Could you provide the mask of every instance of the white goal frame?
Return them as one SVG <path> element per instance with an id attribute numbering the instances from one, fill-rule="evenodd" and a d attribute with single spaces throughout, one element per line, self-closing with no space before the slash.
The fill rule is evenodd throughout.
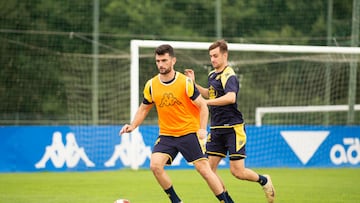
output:
<path id="1" fill-rule="evenodd" d="M 173 41 L 151 40 L 131 40 L 130 45 L 131 58 L 130 71 L 130 86 L 131 90 L 130 101 L 130 111 L 131 119 L 132 121 L 139 105 L 139 50 L 142 46 L 142 48 L 154 48 L 162 44 L 169 44 L 176 49 L 186 49 L 203 50 L 207 50 L 211 43 L 212 42 L 202 42 L 180 41 Z M 260 44 L 248 44 L 228 43 L 228 47 L 229 51 L 237 51 L 260 52 L 271 52 L 294 53 L 322 53 L 327 54 L 335 53 L 342 54 L 360 54 L 360 47 L 346 47 L 324 46 L 313 46 L 291 45 Z M 310 108 L 308 107 L 295 107 L 292 109 L 296 112 L 298 108 L 303 109 Z M 324 108 L 328 110 L 334 107 L 332 106 L 328 107 L 324 107 Z M 321 109 L 322 107 L 315 107 Z M 278 107 L 281 108 L 287 108 L 285 107 Z M 286 109 L 291 112 L 290 109 Z M 273 109 L 275 107 L 270 107 Z"/>
<path id="2" fill-rule="evenodd" d="M 286 106 L 266 107 L 258 107 L 256 108 L 255 117 L 255 125 L 258 127 L 262 126 L 262 119 L 266 113 L 291 113 L 312 112 L 331 112 L 348 111 L 350 106 L 346 105 L 321 105 L 319 106 Z M 355 111 L 360 111 L 360 104 L 357 104 L 353 106 Z"/>

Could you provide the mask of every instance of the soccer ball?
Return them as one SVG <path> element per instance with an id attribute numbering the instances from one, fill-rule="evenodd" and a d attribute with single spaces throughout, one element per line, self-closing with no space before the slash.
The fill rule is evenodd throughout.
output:
<path id="1" fill-rule="evenodd" d="M 126 199 L 119 199 L 114 202 L 115 203 L 130 203 L 130 201 Z"/>

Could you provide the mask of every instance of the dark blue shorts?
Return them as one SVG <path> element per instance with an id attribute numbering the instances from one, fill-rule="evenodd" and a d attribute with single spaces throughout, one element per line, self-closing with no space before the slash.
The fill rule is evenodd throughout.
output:
<path id="1" fill-rule="evenodd" d="M 200 159 L 206 159 L 205 148 L 205 146 L 201 144 L 196 134 L 197 133 L 191 133 L 184 136 L 177 137 L 160 135 L 157 139 L 155 144 L 153 148 L 153 153 L 157 152 L 162 153 L 169 155 L 169 159 L 167 162 L 168 165 L 171 165 L 172 161 L 174 160 L 176 156 L 179 152 L 182 154 L 186 161 L 190 163 Z"/>
<path id="2" fill-rule="evenodd" d="M 211 128 L 206 145 L 206 151 L 209 156 L 215 156 L 226 157 L 229 153 L 229 160 L 237 160 L 242 159 L 246 157 L 246 152 L 245 148 L 246 142 L 246 135 L 245 128 L 244 124 L 238 124 L 233 126 L 225 128 Z"/>

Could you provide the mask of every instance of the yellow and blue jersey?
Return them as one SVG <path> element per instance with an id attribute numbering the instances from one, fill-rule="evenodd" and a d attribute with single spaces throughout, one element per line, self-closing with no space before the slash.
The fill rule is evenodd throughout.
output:
<path id="1" fill-rule="evenodd" d="M 222 96 L 229 92 L 235 92 L 237 97 L 240 88 L 238 79 L 233 69 L 228 66 L 222 72 L 216 73 L 215 71 L 211 71 L 208 76 L 209 99 L 214 99 Z M 243 117 L 242 113 L 238 110 L 237 106 L 237 102 L 233 103 L 235 104 L 231 104 L 222 106 L 210 106 L 211 118 L 211 128 L 221 128 L 228 127 L 243 123 Z"/>

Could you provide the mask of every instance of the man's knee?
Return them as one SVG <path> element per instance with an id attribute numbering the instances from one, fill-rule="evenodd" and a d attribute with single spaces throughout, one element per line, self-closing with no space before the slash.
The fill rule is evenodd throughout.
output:
<path id="1" fill-rule="evenodd" d="M 157 174 L 163 171 L 164 169 L 164 165 L 159 162 L 155 162 L 151 161 L 150 166 L 151 171 L 155 174 Z"/>
<path id="2" fill-rule="evenodd" d="M 243 170 L 231 170 L 231 174 L 235 177 L 242 180 L 246 179 L 245 171 Z"/>
<path id="3" fill-rule="evenodd" d="M 246 179 L 246 171 L 244 165 L 241 160 L 237 160 L 235 161 L 231 161 L 230 166 L 230 170 L 232 175 L 237 178 L 242 180 Z"/>

